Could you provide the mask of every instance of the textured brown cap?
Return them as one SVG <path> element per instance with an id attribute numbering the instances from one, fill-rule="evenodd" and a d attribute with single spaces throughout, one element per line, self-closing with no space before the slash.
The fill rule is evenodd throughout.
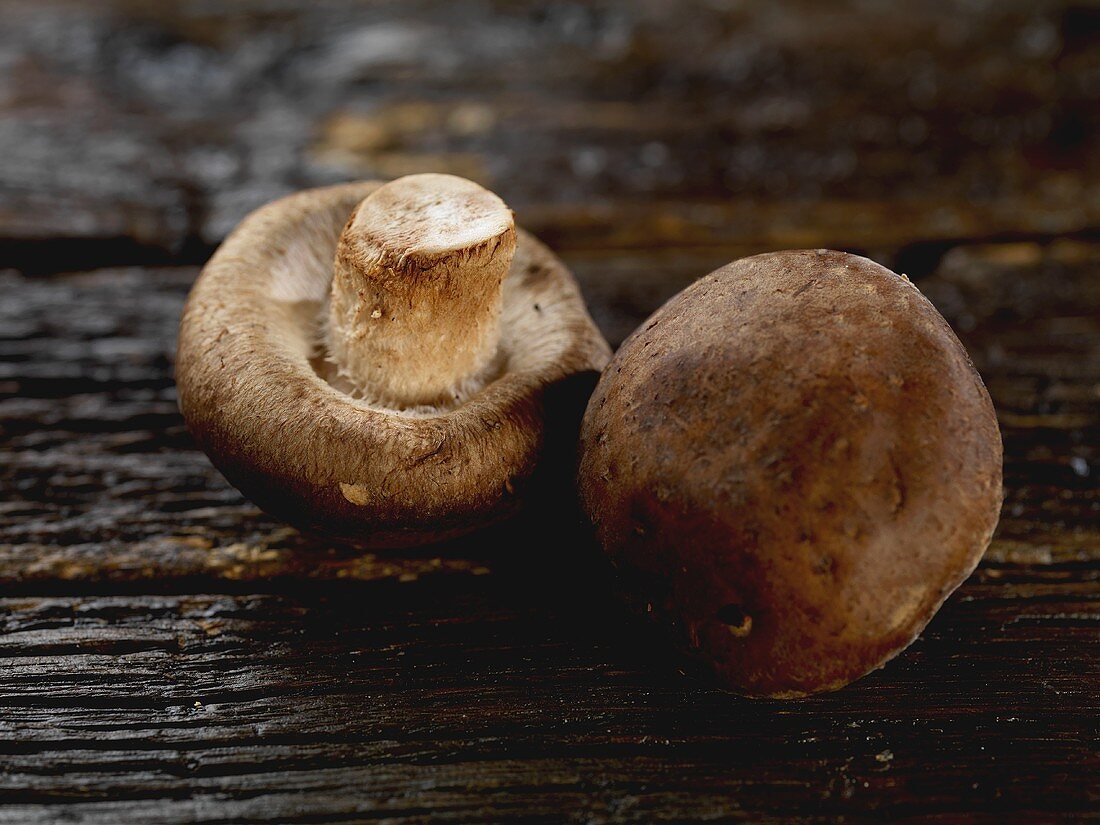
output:
<path id="1" fill-rule="evenodd" d="M 583 421 L 579 480 L 582 497 L 604 547 L 636 604 L 673 629 L 683 646 L 712 666 L 724 686 L 749 695 L 789 697 L 838 688 L 884 663 L 910 643 L 981 558 L 996 524 L 1001 502 L 1001 442 L 992 403 L 966 352 L 942 317 L 909 281 L 866 259 L 831 250 L 777 252 L 736 261 L 696 282 L 662 307 L 625 342 L 603 375 Z"/>
<path id="2" fill-rule="evenodd" d="M 270 204 L 249 215 L 217 251 L 194 286 L 181 321 L 176 370 L 181 409 L 195 438 L 229 480 L 268 512 L 293 524 L 371 546 L 409 546 L 459 534 L 511 514 L 519 505 L 556 427 L 575 427 L 589 390 L 610 352 L 590 318 L 571 274 L 541 243 L 512 225 L 511 214 L 495 196 L 467 181 L 443 175 L 417 175 L 388 184 L 356 183 L 302 192 Z M 442 332 L 423 347 L 434 314 Z M 481 315 L 465 300 L 472 291 L 483 299 Z M 461 221 L 431 220 L 449 207 Z M 564 385 L 580 387 L 577 392 L 557 392 Z M 334 354 L 334 339 L 347 345 Z"/>

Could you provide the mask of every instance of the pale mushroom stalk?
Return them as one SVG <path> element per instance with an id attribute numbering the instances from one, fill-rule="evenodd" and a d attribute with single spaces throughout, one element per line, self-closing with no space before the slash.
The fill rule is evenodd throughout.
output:
<path id="1" fill-rule="evenodd" d="M 477 392 L 500 371 L 500 324 L 503 283 L 516 249 L 516 233 L 512 213 L 499 197 L 470 181 L 448 175 L 422 174 L 401 178 L 378 188 L 356 207 L 342 233 L 336 251 L 325 342 L 340 381 L 359 397 L 393 409 L 448 408 Z"/>

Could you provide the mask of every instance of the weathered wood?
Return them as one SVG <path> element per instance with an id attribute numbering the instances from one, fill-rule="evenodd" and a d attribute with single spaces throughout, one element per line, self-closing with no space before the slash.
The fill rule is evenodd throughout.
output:
<path id="1" fill-rule="evenodd" d="M 5 634 L 0 639 L 0 822 L 49 822 L 62 815 L 82 822 L 304 821 L 648 821 L 720 818 L 765 821 L 812 816 L 1022 819 L 1083 816 L 1096 802 L 1097 600 L 1100 596 L 1095 388 L 1100 381 L 1099 246 L 1063 242 L 957 248 L 920 284 L 959 329 L 992 388 L 1006 434 L 1008 499 L 997 539 L 985 562 L 913 647 L 884 669 L 840 693 L 794 704 L 746 702 L 696 682 L 616 611 L 592 549 L 563 546 L 577 537 L 524 525 L 420 553 L 359 556 L 278 526 L 239 498 L 190 445 L 174 407 L 170 371 L 174 321 L 195 269 L 131 269 L 29 279 L 7 273 L 0 317 L 0 473 L 5 489 L 0 580 L 29 594 L 0 602 Z M 573 262 L 606 328 L 619 338 L 700 262 L 691 255 L 667 268 L 630 258 L 618 265 L 647 277 L 609 277 L 585 255 Z M 39 597 L 34 592 L 117 589 L 133 594 Z"/>
<path id="2" fill-rule="evenodd" d="M 761 821 L 816 816 L 1023 818 L 1082 815 L 1096 803 L 1097 600 L 1100 595 L 1095 388 L 1100 380 L 1100 319 L 1096 315 L 1100 246 L 1062 242 L 958 248 L 921 285 L 956 324 L 991 386 L 1006 431 L 1008 500 L 997 540 L 976 576 L 954 597 L 919 642 L 888 667 L 840 693 L 792 705 L 745 702 L 693 681 L 617 614 L 590 549 L 568 549 L 558 535 L 524 527 L 418 553 L 361 555 L 300 536 L 247 505 L 191 446 L 175 409 L 170 370 L 175 320 L 195 269 L 128 269 L 29 279 L 8 272 L 0 286 L 0 485 L 0 582 L 28 593 L 127 588 L 135 595 L 12 597 L 0 603 L 0 822 L 92 822 L 363 821 L 656 821 L 715 817 Z M 705 265 L 693 255 L 661 265 L 627 257 L 617 278 L 588 256 L 572 259 L 605 327 L 616 338 Z M 139 595 L 203 588 L 238 592 L 246 586 L 286 595 Z"/>
<path id="3" fill-rule="evenodd" d="M 917 241 L 1074 232 L 1100 226 L 1096 139 L 1100 92 L 1095 10 L 1058 0 L 939 5 L 789 2 L 544 4 L 476 2 L 343 4 L 252 0 L 247 3 L 86 3 L 8 0 L 0 33 L 0 237 L 112 239 L 162 248 L 217 242 L 250 208 L 287 191 L 337 180 L 433 170 L 467 174 L 499 192 L 527 225 L 560 249 L 705 245 L 750 249 L 823 245 L 889 249 Z"/>
<path id="4" fill-rule="evenodd" d="M 1093 803 L 1096 723 L 1081 716 L 1096 700 L 1084 679 L 1096 671 L 1086 640 L 1095 637 L 1088 589 L 1069 581 L 1021 604 L 999 583 L 970 583 L 901 660 L 842 693 L 794 704 L 747 702 L 695 684 L 639 647 L 589 587 L 567 603 L 556 588 L 569 577 L 551 576 L 552 587 L 540 588 L 537 580 L 483 578 L 465 593 L 421 583 L 286 596 L 112 596 L 4 599 L 6 663 L 0 675 L 0 801 L 0 822 L 48 821 L 61 812 L 88 822 L 126 815 L 153 822 L 220 821 L 253 816 L 287 822 L 388 816 L 400 822 L 518 819 L 636 821 L 854 814 L 893 819 L 917 812 L 940 817 L 1086 813 Z"/>
<path id="5" fill-rule="evenodd" d="M 379 576 L 482 572 L 487 554 L 468 541 L 456 558 L 436 553 L 360 556 L 306 539 L 266 518 L 238 496 L 191 445 L 176 409 L 170 368 L 176 319 L 195 269 L 148 270 L 130 269 L 51 278 L 0 277 L 0 289 L 9 297 L 0 308 L 0 458 L 0 476 L 10 491 L 0 506 L 7 540 L 0 546 L 0 581 L 199 578 L 247 579 L 286 576 L 375 578 Z M 1100 319 L 1091 309 L 1100 305 L 1100 246 L 1061 241 L 1053 245 L 1017 244 L 955 249 L 921 286 L 957 326 L 989 385 L 998 408 L 1006 443 L 1006 506 L 991 558 L 1040 562 L 1100 561 L 1097 478 L 1100 423 L 1095 394 L 1100 378 Z M 574 263 L 598 319 L 616 342 L 663 299 L 706 269 L 684 271 L 696 258 L 681 261 L 675 274 L 633 257 L 619 262 L 619 277 L 579 256 Z"/>

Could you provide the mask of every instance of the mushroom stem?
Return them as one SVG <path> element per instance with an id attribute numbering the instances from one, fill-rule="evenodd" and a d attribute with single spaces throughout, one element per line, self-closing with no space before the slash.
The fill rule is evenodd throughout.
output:
<path id="1" fill-rule="evenodd" d="M 515 252 L 516 236 L 512 213 L 499 197 L 468 180 L 449 175 L 421 174 L 401 178 L 380 187 L 358 204 L 339 238 L 326 333 L 329 359 L 335 364 L 340 377 L 354 392 L 370 400 L 400 409 L 427 406 L 448 406 L 480 389 L 499 367 L 498 358 L 503 281 Z"/>

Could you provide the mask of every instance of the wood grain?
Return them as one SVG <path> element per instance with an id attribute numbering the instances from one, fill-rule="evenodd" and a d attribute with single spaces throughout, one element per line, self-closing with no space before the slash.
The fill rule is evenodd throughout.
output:
<path id="1" fill-rule="evenodd" d="M 1039 818 L 1083 815 L 1095 805 L 1098 596 L 1100 592 L 1095 388 L 1100 382 L 1100 320 L 1095 313 L 1100 247 L 1064 242 L 955 249 L 921 286 L 953 320 L 985 375 L 1003 418 L 1008 495 L 1001 527 L 985 562 L 913 647 L 884 669 L 840 693 L 795 704 L 752 703 L 711 690 L 617 613 L 595 551 L 573 532 L 529 523 L 416 554 L 355 554 L 281 527 L 240 499 L 190 445 L 174 406 L 170 369 L 174 321 L 194 269 L 114 270 L 54 277 L 5 276 L 0 348 L 0 474 L 5 490 L 0 575 L 12 595 L 1 604 L 0 675 L 0 822 L 49 822 L 62 813 L 79 821 L 224 822 L 255 818 L 273 821 L 634 821 L 821 816 Z M 631 325 L 650 296 L 619 285 L 616 300 L 594 302 L 614 324 Z"/>
<path id="2" fill-rule="evenodd" d="M 992 4 L 874 4 L 845 0 L 824 8 L 816 2 L 670 3 L 615 0 L 598 4 L 493 2 L 323 4 L 253 0 L 241 4 L 7 1 L 0 43 L 8 68 L 0 82 L 0 238 L 122 241 L 118 254 L 134 254 L 133 245 L 179 249 L 216 243 L 249 210 L 282 193 L 339 180 L 431 170 L 465 174 L 494 189 L 517 211 L 520 221 L 560 249 L 711 245 L 745 249 L 820 246 L 895 248 L 919 241 L 1083 231 L 1100 224 L 1096 143 L 1100 60 L 1095 9 L 1058 0 L 1005 0 Z"/>
<path id="3" fill-rule="evenodd" d="M 535 579 L 483 579 L 473 588 L 435 588 L 426 582 L 291 595 L 110 596 L 9 599 L 0 690 L 3 722 L 0 822 L 48 821 L 61 811 L 89 822 L 123 815 L 154 822 L 224 821 L 255 816 L 285 822 L 391 817 L 396 821 L 571 820 L 646 821 L 749 817 L 755 820 L 859 813 L 892 819 L 916 813 L 942 817 L 1085 813 L 1094 802 L 1084 778 L 1095 768 L 1093 724 L 1082 726 L 1081 712 L 1093 698 L 1082 679 L 1090 670 L 1087 588 L 1057 585 L 1021 610 L 1002 584 L 971 583 L 902 660 L 842 693 L 795 704 L 749 702 L 711 690 L 644 652 L 590 591 L 565 603 L 553 589 L 540 590 Z"/>
<path id="4" fill-rule="evenodd" d="M 486 567 L 474 541 L 461 543 L 463 559 L 421 553 L 362 556 L 304 538 L 264 516 L 231 489 L 190 442 L 176 408 L 171 369 L 176 319 L 195 269 L 130 269 L 51 277 L 0 276 L 0 288 L 10 297 L 0 308 L 0 418 L 3 464 L 0 474 L 10 492 L 2 504 L 8 542 L 0 547 L 0 580 L 105 579 L 114 581 L 204 576 L 232 579 L 287 576 L 375 578 L 392 574 L 478 573 Z M 920 285 L 959 330 L 993 394 L 1006 444 L 1006 504 L 991 558 L 1095 562 L 1100 551 L 1096 473 L 1100 425 L 1095 392 L 1100 383 L 1100 319 L 1091 309 L 1100 305 L 1100 245 L 1063 242 L 1054 245 L 1020 244 L 958 248 Z M 633 259 L 642 278 L 605 282 L 580 259 L 574 264 L 597 317 L 614 342 L 643 319 L 643 313 L 680 285 L 663 273 L 655 287 L 646 282 L 644 261 Z"/>

